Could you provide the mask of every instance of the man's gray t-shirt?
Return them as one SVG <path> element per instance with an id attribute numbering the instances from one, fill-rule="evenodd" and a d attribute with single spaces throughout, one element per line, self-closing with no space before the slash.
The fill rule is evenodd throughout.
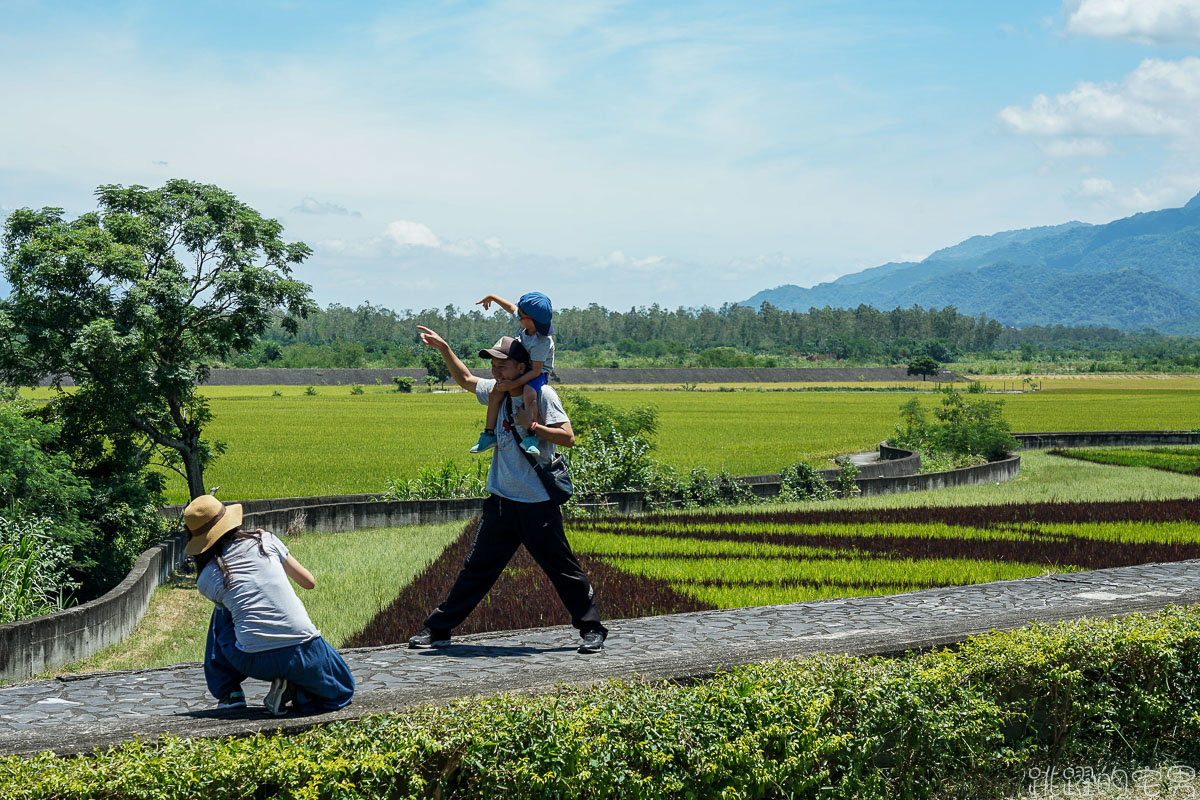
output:
<path id="1" fill-rule="evenodd" d="M 288 548 L 272 533 L 263 530 L 260 534 L 266 555 L 262 554 L 256 541 L 250 538 L 235 538 L 226 548 L 222 557 L 230 574 L 227 582 L 215 559 L 209 562 L 198 577 L 197 588 L 201 595 L 229 611 L 233 617 L 237 648 L 245 652 L 256 653 L 306 642 L 321 636 L 295 592 L 282 566 L 289 556 Z"/>
<path id="2" fill-rule="evenodd" d="M 496 429 L 497 445 L 494 451 L 486 488 L 488 492 L 519 502 L 544 502 L 550 499 L 540 480 L 516 442 L 511 431 L 515 429 L 519 437 L 524 438 L 526 430 L 509 418 L 505 404 L 501 403 Z M 539 425 L 553 425 L 569 421 L 555 389 L 547 385 L 539 391 Z M 555 454 L 556 446 L 540 438 L 537 445 L 540 453 L 536 460 L 547 465 Z M 481 379 L 476 388 L 477 400 L 487 406 L 490 391 L 497 381 L 490 379 Z M 520 396 L 511 398 L 514 418 L 524 406 Z"/>

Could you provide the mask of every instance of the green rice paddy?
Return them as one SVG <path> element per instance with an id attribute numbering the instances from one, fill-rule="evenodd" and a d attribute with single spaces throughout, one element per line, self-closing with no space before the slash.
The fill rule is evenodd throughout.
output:
<path id="1" fill-rule="evenodd" d="M 486 410 L 465 392 L 399 394 L 384 387 L 366 386 L 363 395 L 351 395 L 347 386 L 317 387 L 318 395 L 305 396 L 303 386 L 206 387 L 214 417 L 206 435 L 226 443 L 229 449 L 205 472 L 208 485 L 221 485 L 227 498 L 266 498 L 384 491 L 389 477 L 414 476 L 422 466 L 454 459 L 463 464 L 479 457 L 468 454 Z M 767 473 L 799 461 L 822 465 L 837 454 L 871 449 L 891 432 L 908 393 L 741 391 L 735 393 L 627 390 L 596 391 L 595 398 L 619 408 L 653 404 L 659 412 L 656 458 L 683 471 L 698 466 L 740 474 Z M 1033 393 L 1005 395 L 1005 415 L 1015 431 L 1200 429 L 1200 390 L 1189 384 L 1156 383 L 1151 391 L 1142 382 L 1131 380 L 1089 389 L 1085 381 Z M 187 500 L 182 478 L 168 473 L 170 502 Z M 930 408 L 938 405 L 937 395 L 922 395 Z M 31 397 L 49 397 L 48 390 L 35 390 Z"/>

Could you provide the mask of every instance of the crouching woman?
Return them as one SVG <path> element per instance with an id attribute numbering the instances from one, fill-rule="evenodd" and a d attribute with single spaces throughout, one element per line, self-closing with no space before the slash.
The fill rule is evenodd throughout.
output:
<path id="1" fill-rule="evenodd" d="M 260 529 L 252 533 L 241 530 L 242 506 L 235 504 L 226 506 L 209 494 L 194 499 L 184 511 L 189 537 L 185 552 L 195 558 L 199 593 L 214 603 L 207 640 L 204 667 L 208 689 L 218 700 L 218 708 L 241 708 L 247 706 L 242 684 L 247 677 L 272 682 L 264 703 L 268 711 L 277 716 L 288 712 L 310 713 L 340 709 L 351 702 L 355 681 L 343 659 L 321 636 L 287 578 L 308 590 L 316 584 L 310 572 L 289 554 L 288 548 L 271 533 Z"/>

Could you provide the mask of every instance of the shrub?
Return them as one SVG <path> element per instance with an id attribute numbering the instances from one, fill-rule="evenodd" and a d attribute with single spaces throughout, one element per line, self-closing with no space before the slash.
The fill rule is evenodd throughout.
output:
<path id="1" fill-rule="evenodd" d="M 318 391 L 315 387 L 310 385 L 305 390 L 303 394 L 307 396 L 314 396 L 318 395 Z"/>
<path id="2" fill-rule="evenodd" d="M 407 376 L 394 376 L 392 380 L 396 387 L 396 391 L 399 393 L 411 393 L 415 384 L 415 380 L 411 377 Z"/>
<path id="3" fill-rule="evenodd" d="M 71 548 L 54 541 L 51 521 L 44 517 L 24 517 L 12 518 L 0 516 L 0 625 L 57 611 L 69 605 L 71 593 L 81 584 L 70 579 L 67 569 L 71 561 Z"/>
<path id="4" fill-rule="evenodd" d="M 560 688 L 545 694 L 480 698 L 318 727 L 288 735 L 209 740 L 162 737 L 156 744 L 138 739 L 85 758 L 57 758 L 50 754 L 0 759 L 3 789 L 15 798 L 152 797 L 502 797 L 514 800 L 545 797 L 734 798 L 778 797 L 847 799 L 1012 796 L 1022 793 L 1022 776 L 1054 766 L 1192 763 L 1200 756 L 1200 610 L 1171 608 L 1157 615 L 1042 625 L 975 637 L 956 649 L 892 659 L 827 655 L 739 667 L 706 680 L 678 683 L 615 681 L 585 689 Z"/>
<path id="5" fill-rule="evenodd" d="M 780 473 L 780 494 L 779 499 L 784 502 L 790 502 L 812 500 L 825 500 L 834 498 L 834 492 L 822 475 L 815 467 L 804 463 L 797 463 L 782 469 Z"/>
<path id="6" fill-rule="evenodd" d="M 953 457 L 953 466 L 964 466 L 979 458 L 988 461 L 998 460 L 1019 447 L 1019 443 L 1011 436 L 1009 423 L 1002 416 L 1003 401 L 964 396 L 961 392 L 950 388 L 942 391 L 942 407 L 934 411 L 935 421 L 931 423 L 924 408 L 916 396 L 900 407 L 900 420 L 888 441 L 888 445 L 921 451 L 923 458 L 923 471 L 929 471 L 929 467 L 925 462 L 934 460 L 929 457 L 942 452 Z"/>
<path id="7" fill-rule="evenodd" d="M 364 390 L 362 386 L 357 384 L 351 386 L 350 391 L 350 395 L 364 395 Z"/>

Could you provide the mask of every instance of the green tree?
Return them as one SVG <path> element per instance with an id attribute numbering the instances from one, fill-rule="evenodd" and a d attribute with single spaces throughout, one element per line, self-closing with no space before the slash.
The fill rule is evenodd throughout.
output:
<path id="1" fill-rule="evenodd" d="M 291 269 L 312 254 L 307 244 L 283 242 L 281 223 L 264 217 L 220 187 L 173 179 L 158 189 L 104 185 L 96 190 L 99 209 L 68 222 L 59 208 L 18 209 L 6 220 L 1 262 L 13 291 L 0 305 L 0 375 L 9 383 L 29 386 L 45 375 L 71 378 L 79 389 L 54 400 L 64 417 L 89 421 L 98 435 L 121 434 L 139 441 L 143 460 L 157 452 L 163 463 L 185 476 L 192 497 L 204 493 L 203 468 L 222 447 L 200 438 L 211 412 L 195 387 L 206 379 L 211 366 L 253 346 L 279 308 L 285 313 L 283 326 L 295 331 L 295 318 L 311 311 L 310 286 L 291 278 Z"/>
<path id="2" fill-rule="evenodd" d="M 941 369 L 941 364 L 935 359 L 928 355 L 918 355 L 909 362 L 907 369 L 907 374 L 912 375 L 920 374 L 925 381 L 929 375 L 936 375 L 940 373 Z"/>
<path id="3" fill-rule="evenodd" d="M 443 359 L 435 352 L 431 350 L 427 350 L 422 356 L 422 365 L 427 371 L 427 377 L 433 377 L 437 383 L 444 385 L 450 376 L 450 372 Z"/>

